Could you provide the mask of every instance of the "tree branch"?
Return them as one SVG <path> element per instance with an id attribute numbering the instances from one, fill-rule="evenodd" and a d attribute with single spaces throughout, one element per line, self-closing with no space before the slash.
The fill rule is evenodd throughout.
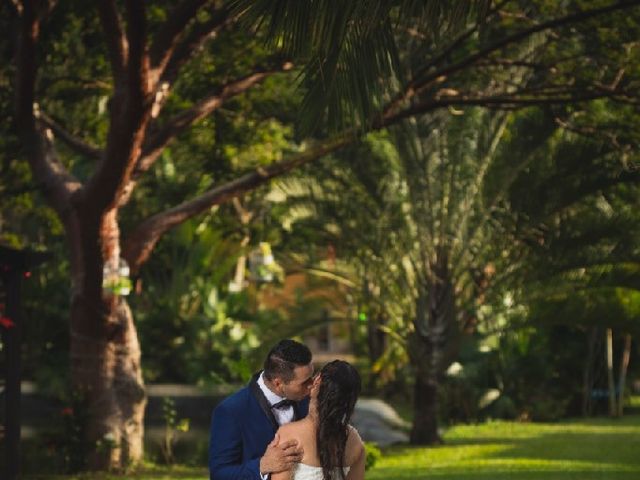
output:
<path id="1" fill-rule="evenodd" d="M 318 159 L 354 141 L 357 135 L 354 131 L 350 131 L 321 143 L 284 161 L 263 168 L 259 168 L 227 183 L 213 188 L 194 199 L 163 212 L 156 214 L 139 224 L 135 231 L 125 240 L 123 247 L 123 256 L 127 261 L 134 272 L 144 263 L 162 235 L 172 228 L 214 206 L 225 202 L 257 187 L 300 166 Z"/>
<path id="2" fill-rule="evenodd" d="M 122 79 L 127 62 L 128 50 L 128 43 L 122 28 L 122 23 L 115 4 L 115 0 L 100 0 L 98 3 L 98 11 L 105 37 L 113 76 L 117 84 Z"/>
<path id="3" fill-rule="evenodd" d="M 149 59 L 146 42 L 146 14 L 143 2 L 135 0 L 126 0 L 128 56 L 124 71 L 116 85 L 110 108 L 110 126 L 105 151 L 95 173 L 87 183 L 86 189 L 74 200 L 78 208 L 96 213 L 103 213 L 119 204 L 141 150 L 151 110 L 149 78 Z"/>
<path id="4" fill-rule="evenodd" d="M 196 14 L 202 5 L 210 0 L 184 0 L 168 13 L 168 19 L 156 35 L 154 40 L 150 48 L 150 62 L 153 69 L 162 72 L 173 53 L 178 43 L 179 39 L 190 22 L 194 20 Z"/>
<path id="5" fill-rule="evenodd" d="M 168 59 L 160 78 L 159 83 L 167 82 L 171 85 L 174 81 L 183 65 L 189 61 L 200 49 L 205 42 L 210 38 L 216 35 L 222 29 L 235 21 L 237 17 L 231 17 L 226 9 L 215 10 L 208 21 L 195 24 L 184 37 L 174 48 L 172 54 Z"/>
<path id="6" fill-rule="evenodd" d="M 350 131 L 293 158 L 263 169 L 256 170 L 223 185 L 213 188 L 199 197 L 164 212 L 155 215 L 143 222 L 127 240 L 123 249 L 125 257 L 135 272 L 144 263 L 162 235 L 175 226 L 215 205 L 220 204 L 257 187 L 304 164 L 309 163 L 354 141 L 359 137 L 356 133 Z M 535 105 L 584 102 L 598 98 L 613 97 L 619 92 L 608 90 L 567 93 L 563 96 L 540 98 L 509 96 L 510 95 L 477 97 L 459 95 L 436 98 L 411 107 L 377 122 L 372 126 L 372 130 L 379 130 L 396 123 L 408 117 L 452 106 L 470 105 L 509 109 L 520 108 Z"/>
<path id="7" fill-rule="evenodd" d="M 507 110 L 512 110 L 536 105 L 563 104 L 578 103 L 603 98 L 612 98 L 625 93 L 608 90 L 585 90 L 571 91 L 567 90 L 554 96 L 549 95 L 537 97 L 533 95 L 527 96 L 512 95 L 492 96 L 472 96 L 462 95 L 437 97 L 423 102 L 418 103 L 395 114 L 389 116 L 374 124 L 375 130 L 397 123 L 406 118 L 436 110 L 444 107 L 465 106 L 481 106 L 491 108 L 499 108 Z"/>
<path id="8" fill-rule="evenodd" d="M 99 159 L 103 152 L 97 147 L 91 145 L 79 137 L 72 134 L 43 112 L 38 112 L 37 117 L 40 122 L 43 126 L 48 128 L 58 137 L 73 150 L 82 155 L 95 159 Z"/>
<path id="9" fill-rule="evenodd" d="M 187 34 L 179 35 L 185 37 L 178 43 L 177 35 L 172 44 L 164 52 L 160 51 L 160 47 L 156 45 L 151 48 L 158 49 L 157 53 L 152 52 L 150 56 L 152 69 L 150 73 L 152 89 L 155 93 L 151 114 L 154 119 L 159 115 L 169 95 L 172 85 L 182 66 L 192 58 L 200 49 L 206 40 L 216 35 L 219 30 L 235 19 L 229 18 L 227 10 L 223 8 L 212 12 L 208 21 L 199 23 L 192 27 Z M 162 58 L 154 60 L 153 58 L 164 54 Z"/>
<path id="10" fill-rule="evenodd" d="M 133 175 L 136 177 L 148 170 L 169 143 L 194 123 L 210 114 L 221 106 L 225 101 L 246 91 L 269 76 L 279 72 L 290 70 L 293 66 L 288 61 L 277 67 L 261 69 L 257 68 L 249 75 L 232 81 L 223 86 L 219 92 L 203 99 L 191 108 L 173 117 L 147 141 Z"/>
<path id="11" fill-rule="evenodd" d="M 620 2 L 600 8 L 580 12 L 538 24 L 507 36 L 453 64 L 445 66 L 427 74 L 428 70 L 432 68 L 432 64 L 427 65 L 422 68 L 414 75 L 414 79 L 407 83 L 402 92 L 393 99 L 383 113 L 383 117 L 391 115 L 402 104 L 422 91 L 424 87 L 439 79 L 443 79 L 468 67 L 478 61 L 487 57 L 492 53 L 514 43 L 521 41 L 534 34 L 557 27 L 580 22 L 593 17 L 624 9 L 640 6 L 640 2 L 636 0 Z"/>
<path id="12" fill-rule="evenodd" d="M 554 90 L 543 96 L 526 95 L 521 92 L 499 92 L 490 95 L 488 91 L 483 95 L 461 95 L 443 90 L 428 100 L 402 109 L 403 103 L 424 90 L 425 85 L 445 82 L 450 75 L 463 71 L 509 45 L 521 41 L 538 32 L 573 23 L 640 4 L 637 0 L 633 2 L 621 2 L 601 8 L 585 11 L 555 19 L 521 30 L 467 56 L 458 62 L 435 69 L 432 62 L 418 73 L 391 102 L 382 110 L 379 119 L 373 122 L 370 129 L 379 130 L 408 117 L 452 106 L 474 105 L 492 108 L 512 109 L 535 105 L 582 102 L 598 98 L 623 98 L 624 92 L 592 87 L 580 90 Z M 213 188 L 201 196 L 162 213 L 152 216 L 141 224 L 126 241 L 123 253 L 135 271 L 145 261 L 161 235 L 173 227 L 213 206 L 235 197 L 295 168 L 304 163 L 310 162 L 355 140 L 359 136 L 351 131 L 337 142 L 332 140 L 318 148 L 267 168 L 254 171 L 223 185 Z M 176 128 L 185 128 L 189 123 L 188 118 L 195 118 L 199 115 L 196 108 L 172 120 Z M 148 155 L 153 155 L 157 146 L 165 145 L 166 133 L 156 135 L 147 145 Z M 454 41 L 454 50 L 465 38 Z M 140 168 L 149 168 L 143 161 Z M 444 60 L 442 55 L 436 59 Z"/>
<path id="13" fill-rule="evenodd" d="M 15 86 L 16 124 L 31 170 L 46 198 L 66 225 L 69 221 L 69 205 L 70 195 L 81 187 L 80 183 L 72 176 L 59 161 L 56 156 L 50 141 L 45 132 L 38 129 L 34 113 L 35 93 L 35 86 L 37 74 L 36 53 L 36 46 L 38 39 L 40 26 L 34 0 L 25 0 L 22 4 L 18 45 L 16 56 L 16 75 Z"/>
<path id="14" fill-rule="evenodd" d="M 150 61 L 146 36 L 147 32 L 147 24 L 146 13 L 144 3 L 138 0 L 128 0 L 125 2 L 127 13 L 127 28 L 126 33 L 129 46 L 129 55 L 127 65 L 128 87 L 128 95 L 133 102 L 139 103 L 138 107 L 143 107 L 148 102 L 148 98 L 151 87 L 149 83 L 149 79 Z"/>

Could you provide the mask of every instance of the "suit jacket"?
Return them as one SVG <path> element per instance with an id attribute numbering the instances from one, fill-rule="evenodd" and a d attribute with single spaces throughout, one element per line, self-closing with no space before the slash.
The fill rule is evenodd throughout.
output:
<path id="1" fill-rule="evenodd" d="M 260 372 L 251 379 L 247 386 L 223 400 L 213 411 L 210 433 L 209 456 L 210 480 L 261 480 L 259 469 L 259 462 L 268 444 L 272 441 L 279 426 L 268 402 L 257 383 Z M 300 419 L 307 415 L 309 402 L 307 398 L 294 406 L 294 419 Z"/>

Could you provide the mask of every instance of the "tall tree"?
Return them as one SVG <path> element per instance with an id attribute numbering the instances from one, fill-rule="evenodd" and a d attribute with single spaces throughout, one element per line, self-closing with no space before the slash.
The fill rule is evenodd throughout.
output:
<path id="1" fill-rule="evenodd" d="M 120 212 L 128 205 L 137 186 L 167 148 L 195 123 L 219 110 L 222 105 L 292 65 L 282 54 L 251 60 L 244 70 L 231 75 L 185 107 L 169 105 L 188 64 L 201 56 L 201 47 L 223 41 L 225 29 L 233 27 L 238 16 L 223 3 L 205 0 L 187 0 L 150 6 L 134 1 L 99 0 L 95 17 L 85 2 L 60 3 L 41 0 L 19 0 L 9 3 L 16 26 L 14 99 L 16 127 L 34 179 L 63 224 L 69 246 L 72 292 L 70 321 L 72 380 L 87 398 L 89 411 L 88 440 L 103 447 L 95 450 L 90 462 L 93 467 L 118 467 L 139 460 L 142 454 L 142 424 L 145 396 L 140 370 L 140 349 L 131 312 L 124 298 L 103 292 L 103 271 L 117 269 L 122 257 L 137 272 L 163 234 L 183 221 L 354 141 L 363 130 L 384 128 L 405 118 L 458 105 L 478 105 L 513 108 L 534 103 L 575 102 L 604 97 L 632 100 L 634 75 L 620 69 L 619 62 L 604 64 L 604 56 L 590 56 L 589 76 L 572 55 L 564 58 L 554 33 L 576 39 L 585 32 L 577 28 L 575 35 L 569 28 L 582 22 L 618 20 L 614 14 L 623 10 L 636 12 L 637 2 L 619 2 L 578 11 L 539 8 L 523 10 L 519 5 L 500 4 L 487 13 L 488 29 L 481 33 L 477 23 L 438 40 L 400 24 L 403 34 L 415 39 L 415 57 L 405 81 L 400 75 L 384 105 L 371 109 L 361 124 L 315 142 L 301 152 L 267 166 L 239 172 L 235 178 L 216 181 L 197 196 L 140 221 L 128 232 L 121 231 Z M 83 76 L 60 75 L 77 95 L 48 99 L 51 64 L 67 53 L 68 66 L 79 66 L 73 50 L 57 50 L 60 39 L 83 50 L 86 59 L 98 60 Z M 75 114 L 82 118 L 88 101 L 106 111 L 106 128 L 89 121 L 82 135 L 68 128 Z M 544 33 L 542 45 L 553 54 L 547 63 L 536 63 L 520 45 Z M 533 73 L 527 88 L 514 88 L 507 73 L 497 82 L 492 79 L 494 70 L 519 71 L 524 67 Z M 54 119 L 48 109 L 63 103 L 61 118 Z M 613 51 L 625 51 L 612 39 L 607 44 Z M 74 45 L 70 35 L 85 33 L 90 32 Z M 384 23 L 394 11 L 379 9 Z M 425 11 L 418 9 L 411 19 L 420 19 Z M 92 27 L 97 20 L 102 31 L 98 35 Z M 457 13 L 452 10 L 443 16 L 450 19 Z M 93 160 L 93 164 L 76 161 L 80 158 Z M 471 71 L 478 82 L 469 82 Z M 357 21 L 344 26 L 358 28 Z"/>
<path id="2" fill-rule="evenodd" d="M 322 174 L 308 179 L 310 195 L 305 201 L 311 215 L 298 220 L 298 224 L 312 223 L 322 232 L 319 241 L 335 245 L 347 265 L 355 268 L 351 276 L 361 275 L 368 322 L 379 323 L 380 311 L 386 318 L 385 325 L 373 325 L 392 334 L 391 341 L 400 340 L 414 372 L 414 422 L 410 439 L 416 443 L 438 443 L 438 391 L 447 368 L 457 359 L 463 336 L 475 333 L 483 317 L 480 311 L 506 291 L 518 291 L 524 278 L 532 281 L 525 288 L 531 291 L 535 283 L 530 275 L 533 246 L 556 239 L 568 248 L 557 252 L 566 262 L 582 254 L 569 252 L 572 239 L 566 235 L 580 218 L 585 225 L 623 225 L 622 218 L 613 223 L 594 207 L 594 199 L 638 181 L 638 173 L 626 168 L 613 144 L 584 139 L 564 129 L 553 119 L 559 112 L 532 110 L 519 115 L 465 108 L 453 116 L 445 114 L 420 117 L 399 131 L 396 153 L 384 138 L 370 137 L 363 147 L 343 153 L 352 160 L 328 165 Z M 564 263 L 548 257 L 538 272 L 549 274 Z M 624 243 L 627 236 L 610 228 L 608 238 Z M 556 292 L 575 289 L 575 283 L 562 286 L 556 281 L 553 286 Z M 532 207 L 526 213 L 518 206 L 520 201 Z M 537 190 L 547 187 L 543 202 Z M 593 238 L 590 230 L 582 230 L 588 240 Z M 297 191 L 304 179 L 294 183 Z M 593 252 L 592 245 L 581 253 Z"/>

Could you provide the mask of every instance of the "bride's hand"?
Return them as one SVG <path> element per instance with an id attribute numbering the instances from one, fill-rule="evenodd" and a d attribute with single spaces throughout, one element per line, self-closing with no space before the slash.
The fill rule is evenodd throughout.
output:
<path id="1" fill-rule="evenodd" d="M 301 461 L 303 454 L 303 449 L 299 447 L 297 440 L 289 440 L 280 444 L 280 438 L 277 432 L 272 442 L 268 445 L 266 450 L 260 461 L 260 470 L 261 474 L 276 473 L 290 470 L 295 464 Z"/>

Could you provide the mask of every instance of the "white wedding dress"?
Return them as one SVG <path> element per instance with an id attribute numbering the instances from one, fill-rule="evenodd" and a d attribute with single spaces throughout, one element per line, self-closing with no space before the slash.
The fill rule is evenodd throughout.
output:
<path id="1" fill-rule="evenodd" d="M 313 466 L 302 463 L 299 463 L 293 472 L 293 480 L 323 480 L 323 472 L 321 467 Z M 351 467 L 343 467 L 344 474 L 347 475 Z"/>

